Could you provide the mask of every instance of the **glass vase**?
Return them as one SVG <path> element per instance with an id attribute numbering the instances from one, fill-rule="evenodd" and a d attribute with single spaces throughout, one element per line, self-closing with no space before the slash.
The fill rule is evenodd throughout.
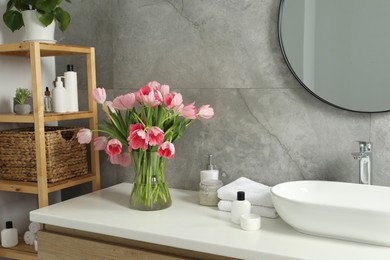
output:
<path id="1" fill-rule="evenodd" d="M 159 210 L 167 208 L 171 206 L 171 199 L 168 187 L 164 177 L 166 159 L 157 155 L 157 152 L 145 151 L 132 151 L 132 156 L 135 173 L 135 179 L 129 202 L 129 207 L 133 209 L 147 211 Z"/>

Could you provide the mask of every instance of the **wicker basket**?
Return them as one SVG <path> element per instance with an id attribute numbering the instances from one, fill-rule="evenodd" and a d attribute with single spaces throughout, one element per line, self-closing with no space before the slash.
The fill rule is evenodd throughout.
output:
<path id="1" fill-rule="evenodd" d="M 47 172 L 47 180 L 51 183 L 82 175 L 88 174 L 88 165 L 86 157 L 86 146 L 78 143 L 76 134 L 80 128 L 54 127 L 45 127 L 46 162 Z M 35 146 L 35 137 L 34 128 L 23 128 L 10 130 L 0 131 L 0 179 L 24 181 L 37 181 L 36 159 Z"/>

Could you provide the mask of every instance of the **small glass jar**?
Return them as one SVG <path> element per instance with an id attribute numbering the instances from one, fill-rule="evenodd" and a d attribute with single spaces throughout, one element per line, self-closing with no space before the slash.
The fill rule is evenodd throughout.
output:
<path id="1" fill-rule="evenodd" d="M 217 190 L 222 187 L 223 184 L 221 180 L 205 180 L 200 183 L 199 200 L 199 201 L 201 205 L 210 206 L 217 206 L 219 199 L 217 196 Z"/>

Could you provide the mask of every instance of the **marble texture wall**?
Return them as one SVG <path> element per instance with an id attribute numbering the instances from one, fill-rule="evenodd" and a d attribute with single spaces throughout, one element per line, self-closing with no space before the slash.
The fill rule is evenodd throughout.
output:
<path id="1" fill-rule="evenodd" d="M 152 79 L 170 85 L 172 89 L 183 94 L 186 103 L 195 100 L 197 105 L 210 104 L 215 108 L 215 117 L 211 120 L 194 124 L 186 133 L 184 137 L 176 143 L 177 155 L 167 166 L 167 177 L 170 187 L 198 190 L 199 171 L 205 168 L 208 154 L 213 154 L 218 168 L 227 175 L 223 180 L 226 184 L 242 176 L 270 185 L 292 180 L 315 179 L 358 182 L 358 162 L 353 160 L 351 153 L 358 150 L 357 140 L 372 140 L 374 149 L 374 171 L 373 184 L 390 185 L 390 177 L 388 173 L 389 161 L 389 113 L 373 114 L 349 112 L 332 107 L 318 100 L 301 87 L 289 71 L 284 61 L 278 44 L 277 25 L 279 0 L 124 0 L 73 0 L 70 9 L 73 21 L 61 42 L 70 44 L 91 45 L 96 47 L 98 85 L 106 87 L 111 97 L 136 89 Z M 103 188 L 118 182 L 132 180 L 132 170 L 108 165 L 105 155 L 101 154 Z M 61 67 L 66 61 L 58 61 L 57 68 Z"/>

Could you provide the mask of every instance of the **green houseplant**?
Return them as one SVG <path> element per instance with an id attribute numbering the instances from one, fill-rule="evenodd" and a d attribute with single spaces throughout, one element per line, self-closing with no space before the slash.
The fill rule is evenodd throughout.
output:
<path id="1" fill-rule="evenodd" d="M 25 88 L 17 88 L 16 91 L 14 100 L 15 104 L 14 105 L 14 109 L 16 114 L 29 114 L 31 111 L 31 105 L 27 103 L 26 102 L 27 99 L 31 97 L 32 94 L 30 90 Z"/>
<path id="2" fill-rule="evenodd" d="M 12 31 L 18 30 L 25 25 L 25 21 L 24 21 L 22 16 L 22 12 L 28 10 L 36 10 L 36 15 L 38 19 L 45 27 L 51 24 L 55 19 L 58 23 L 59 29 L 64 32 L 68 26 L 71 20 L 70 15 L 67 11 L 63 10 L 59 5 L 61 4 L 62 0 L 8 0 L 7 7 L 5 12 L 3 15 L 3 20 L 7 27 Z M 70 0 L 64 0 L 69 3 L 70 3 Z"/>

